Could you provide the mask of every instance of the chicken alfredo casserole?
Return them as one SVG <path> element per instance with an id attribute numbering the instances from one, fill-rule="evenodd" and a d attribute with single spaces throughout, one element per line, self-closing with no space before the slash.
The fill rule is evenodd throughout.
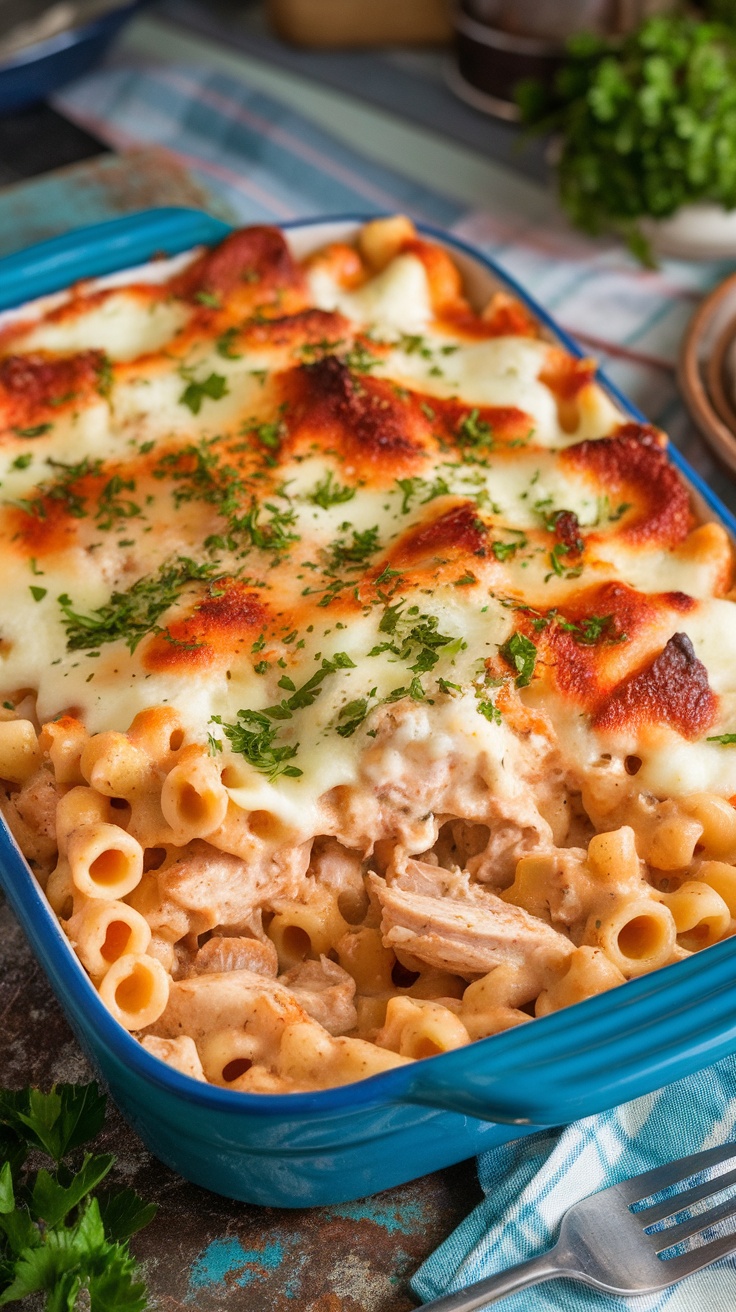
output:
<path id="1" fill-rule="evenodd" d="M 398 218 L 368 223 L 353 246 L 334 243 L 299 264 L 275 228 L 236 231 L 218 247 L 43 300 L 0 322 L 0 410 L 3 425 L 0 769 L 4 815 L 106 1006 L 153 1054 L 192 1077 L 250 1092 L 293 1091 L 344 1083 L 529 1021 L 691 953 L 732 933 L 736 904 L 736 607 L 731 597 L 732 554 L 721 526 L 697 523 L 659 431 L 624 420 L 594 380 L 594 366 L 545 341 L 522 307 L 504 294 L 471 309 L 448 253 Z"/>

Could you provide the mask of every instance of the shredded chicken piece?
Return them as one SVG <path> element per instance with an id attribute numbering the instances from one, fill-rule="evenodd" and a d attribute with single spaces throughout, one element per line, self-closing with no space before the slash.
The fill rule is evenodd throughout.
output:
<path id="1" fill-rule="evenodd" d="M 286 1026 L 298 1022 L 313 1023 L 294 995 L 277 981 L 251 971 L 241 969 L 219 974 L 207 973 L 172 982 L 166 1009 L 147 1032 L 161 1038 L 177 1038 L 186 1034 L 197 1042 L 219 1030 L 239 1027 L 253 1037 L 259 1049 L 257 1060 L 268 1060 L 276 1053 Z"/>
<path id="2" fill-rule="evenodd" d="M 302 873 L 292 879 L 291 872 L 278 881 L 267 875 L 254 874 L 253 869 L 239 857 L 213 849 L 210 845 L 198 840 L 190 844 L 178 859 L 156 872 L 162 901 L 172 902 L 189 913 L 189 930 L 199 934 L 220 926 L 236 929 L 251 919 L 254 911 L 261 906 L 266 895 L 277 892 L 283 896 L 294 896 L 301 886 Z"/>
<path id="3" fill-rule="evenodd" d="M 417 862 L 407 862 L 405 871 L 390 884 L 373 875 L 369 876 L 370 885 L 381 906 L 383 943 L 398 952 L 404 951 L 427 964 L 471 978 L 488 972 L 501 963 L 523 964 L 530 961 L 535 967 L 549 968 L 561 962 L 574 950 L 572 943 L 560 933 L 521 908 L 508 904 L 494 894 L 472 884 L 463 872 L 449 872 Z"/>
<path id="4" fill-rule="evenodd" d="M 231 937 L 213 936 L 197 952 L 193 962 L 193 970 L 194 974 L 217 973 L 224 973 L 237 970 L 247 970 L 260 975 L 275 978 L 278 972 L 278 958 L 275 946 L 270 940 L 263 940 L 253 937 L 235 936 Z"/>
<path id="5" fill-rule="evenodd" d="M 18 790 L 10 793 L 8 797 L 0 797 L 0 809 L 13 835 L 26 857 L 37 870 L 37 874 L 48 873 L 54 866 L 57 851 L 56 830 L 56 811 L 63 789 L 56 783 L 52 771 L 45 766 L 40 769 Z"/>
<path id="6" fill-rule="evenodd" d="M 306 1012 L 317 1021 L 332 1035 L 341 1035 L 353 1030 L 357 1024 L 357 1014 L 353 1001 L 356 988 L 355 980 L 340 966 L 323 955 L 319 960 L 304 960 L 279 977 L 279 982 L 292 991 Z"/>

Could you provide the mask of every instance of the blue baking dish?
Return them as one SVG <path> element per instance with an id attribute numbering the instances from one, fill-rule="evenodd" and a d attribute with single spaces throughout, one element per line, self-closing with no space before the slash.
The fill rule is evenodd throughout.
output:
<path id="1" fill-rule="evenodd" d="M 148 0 L 130 0 L 88 21 L 28 46 L 0 64 L 0 114 L 18 110 L 50 95 L 64 84 L 80 76 L 100 60 L 121 28 Z"/>
<path id="2" fill-rule="evenodd" d="M 367 1195 L 456 1162 L 541 1126 L 569 1122 L 651 1091 L 736 1051 L 736 937 L 574 1007 L 455 1051 L 382 1073 L 358 1084 L 313 1093 L 278 1095 L 243 1094 L 193 1081 L 156 1060 L 111 1018 L 76 958 L 8 830 L 0 827 L 0 882 L 87 1055 L 108 1084 L 114 1100 L 154 1154 L 191 1181 L 232 1198 L 258 1204 L 295 1207 L 329 1204 Z M 184 209 L 153 210 L 80 230 L 0 260 L 0 308 L 8 308 L 72 282 L 141 264 L 162 251 L 172 255 L 224 237 L 229 226 L 203 213 Z M 423 230 L 452 249 L 466 274 L 510 288 L 569 350 L 582 354 L 539 305 L 494 263 L 457 240 L 427 227 Z M 675 450 L 671 455 L 703 505 L 735 535 L 736 521 Z M 290 225 L 293 242 L 318 241 L 357 226 L 363 220 L 352 217 Z M 601 381 L 628 416 L 641 420 L 640 413 L 602 376 Z"/>

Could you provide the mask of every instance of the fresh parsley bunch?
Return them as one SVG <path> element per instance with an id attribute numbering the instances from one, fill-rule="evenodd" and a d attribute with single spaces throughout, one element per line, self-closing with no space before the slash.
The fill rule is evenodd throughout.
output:
<path id="1" fill-rule="evenodd" d="M 128 1237 L 151 1221 L 157 1207 L 145 1204 L 131 1189 L 105 1196 L 92 1193 L 112 1169 L 114 1157 L 78 1151 L 102 1129 L 106 1100 L 94 1083 L 85 1086 L 57 1085 L 46 1095 L 33 1088 L 16 1092 L 0 1091 L 0 1307 L 20 1302 L 30 1295 L 44 1295 L 46 1312 L 143 1312 L 149 1305 L 140 1271 L 128 1248 Z M 39 1154 L 51 1159 L 54 1169 L 36 1165 Z"/>
<path id="2" fill-rule="evenodd" d="M 574 224 L 593 235 L 607 228 L 619 231 L 642 262 L 651 263 L 651 250 L 639 222 L 643 217 L 666 218 L 687 202 L 706 200 L 731 208 L 736 207 L 736 32 L 723 24 L 681 16 L 651 18 L 639 30 L 616 42 L 583 33 L 569 41 L 567 58 L 549 92 L 538 82 L 528 81 L 519 85 L 517 97 L 524 122 L 535 129 L 557 131 L 561 136 L 558 178 L 561 202 Z"/>

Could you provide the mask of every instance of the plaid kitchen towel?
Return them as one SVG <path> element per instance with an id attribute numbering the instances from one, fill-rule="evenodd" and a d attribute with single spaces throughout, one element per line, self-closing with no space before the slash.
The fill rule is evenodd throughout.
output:
<path id="1" fill-rule="evenodd" d="M 407 212 L 417 220 L 447 228 L 500 261 L 606 368 L 609 374 L 654 422 L 667 429 L 695 466 L 736 510 L 736 488 L 717 469 L 693 430 L 676 390 L 676 355 L 682 331 L 700 295 L 729 269 L 722 264 L 667 263 L 658 271 L 641 270 L 616 242 L 591 242 L 570 231 L 547 192 L 503 185 L 504 171 L 482 211 L 472 211 L 442 189 L 441 176 L 422 186 L 348 147 L 287 106 L 230 75 L 209 68 L 120 61 L 67 87 L 55 98 L 60 110 L 118 148 L 155 144 L 169 148 L 208 188 L 219 193 L 243 222 L 279 221 L 322 214 Z M 648 1097 L 559 1131 L 530 1136 L 481 1156 L 478 1168 L 486 1199 L 424 1265 L 413 1282 L 418 1296 L 427 1300 L 536 1254 L 552 1244 L 561 1215 L 575 1200 L 610 1183 L 733 1136 L 736 1116 L 736 1059 L 730 1059 Z M 579 1312 L 630 1308 L 634 1312 L 735 1312 L 736 1264 L 730 1258 L 669 1292 L 626 1303 L 560 1280 L 512 1296 L 503 1306 L 510 1312 Z"/>
<path id="2" fill-rule="evenodd" d="M 603 1188 L 674 1159 L 735 1138 L 736 1104 L 736 1057 L 731 1057 L 660 1091 L 556 1131 L 533 1134 L 478 1157 L 479 1179 L 486 1197 L 420 1269 L 411 1283 L 416 1295 L 426 1302 L 533 1257 L 554 1245 L 563 1213 L 580 1199 Z M 724 1259 L 664 1292 L 628 1299 L 608 1295 L 569 1280 L 550 1281 L 509 1296 L 498 1305 L 506 1312 L 733 1312 L 736 1307 L 736 1256 Z M 622 1275 L 626 1270 L 626 1252 L 620 1253 Z M 712 1206 L 711 1198 L 692 1211 Z M 719 1175 L 728 1164 L 716 1168 Z"/>

